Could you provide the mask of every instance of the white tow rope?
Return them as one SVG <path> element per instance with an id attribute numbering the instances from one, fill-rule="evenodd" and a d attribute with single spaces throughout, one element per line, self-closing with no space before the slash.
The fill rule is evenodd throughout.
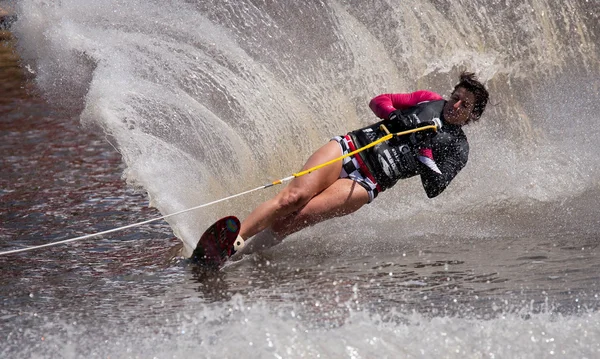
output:
<path id="1" fill-rule="evenodd" d="M 272 184 L 262 186 L 243 192 L 194 207 L 190 208 L 167 215 L 137 223 L 132 224 L 96 233 L 89 234 L 78 237 L 45 244 L 41 245 L 6 251 L 4 252 L 0 252 L 0 256 L 34 250 L 46 247 L 54 246 L 68 243 L 103 235 L 143 225 L 165 219 L 174 216 L 202 208 L 240 196 L 268 187 L 272 186 Z"/>
<path id="2" fill-rule="evenodd" d="M 212 205 L 218 203 L 259 190 L 284 183 L 292 180 L 292 179 L 306 175 L 321 168 L 328 166 L 350 156 L 363 151 L 388 140 L 396 136 L 400 136 L 426 130 L 432 130 L 436 131 L 441 127 L 441 123 L 438 119 L 432 124 L 396 133 L 391 133 L 383 126 L 388 134 L 358 149 L 326 162 L 305 170 L 293 174 L 287 177 L 277 180 L 265 185 L 233 195 L 194 207 L 160 217 L 100 232 L 60 241 L 18 249 L 0 252 L 0 256 L 28 251 L 72 242 L 111 233 L 143 225 L 168 218 L 177 215 Z"/>

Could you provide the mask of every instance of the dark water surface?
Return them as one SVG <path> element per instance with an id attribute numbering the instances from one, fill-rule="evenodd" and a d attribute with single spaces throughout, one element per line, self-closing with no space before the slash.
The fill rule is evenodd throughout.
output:
<path id="1" fill-rule="evenodd" d="M 122 178 L 123 165 L 119 154 L 102 135 L 83 129 L 76 116 L 69 115 L 69 110 L 54 108 L 39 95 L 11 54 L 7 53 L 2 59 L 5 65 L 0 71 L 5 87 L 1 106 L 0 121 L 2 175 L 0 179 L 0 246 L 2 251 L 61 240 L 117 227 L 160 214 L 155 210 L 148 208 L 148 201 L 144 195 L 127 187 Z M 170 256 L 166 253 L 177 243 L 166 223 L 158 223 L 110 237 L 48 248 L 0 258 L 0 287 L 3 321 L 20 315 L 45 314 L 61 308 L 96 307 L 109 292 L 112 298 L 116 288 L 102 284 L 107 280 L 126 283 L 137 276 L 167 269 Z M 2 48 L 12 50 L 9 33 L 4 32 Z M 11 331 L 10 326 L 2 325 L 3 330 Z"/>
<path id="2" fill-rule="evenodd" d="M 153 337 L 164 345 L 172 343 L 182 323 L 200 322 L 199 326 L 219 325 L 229 327 L 233 318 L 222 313 L 252 311 L 263 314 L 271 310 L 246 303 L 261 303 L 286 311 L 307 330 L 345 328 L 356 335 L 357 329 L 348 324 L 357 313 L 378 314 L 382 323 L 394 323 L 398 326 L 430 323 L 428 318 L 474 318 L 485 322 L 514 313 L 524 323 L 509 323 L 508 331 L 518 330 L 532 314 L 546 313 L 581 316 L 593 312 L 592 320 L 598 321 L 599 288 L 598 239 L 596 234 L 574 233 L 551 237 L 492 238 L 488 239 L 446 238 L 383 239 L 381 243 L 347 249 L 335 237 L 296 238 L 275 248 L 227 267 L 219 273 L 201 273 L 179 260 L 170 260 L 169 250 L 178 245 L 168 225 L 159 223 L 107 237 L 14 255 L 0 257 L 1 336 L 10 344 L 2 350 L 10 356 L 31 353 L 53 356 L 81 356 L 90 348 L 128 358 L 131 353 L 156 353 L 156 347 L 148 342 Z M 121 177 L 120 155 L 100 136 L 83 129 L 77 120 L 53 108 L 33 93 L 8 101 L 2 117 L 2 176 L 1 247 L 6 250 L 25 245 L 34 245 L 100 231 L 159 216 L 159 212 L 148 208 L 145 196 L 127 187 Z M 233 302 L 228 309 L 213 309 L 219 318 L 197 317 L 196 308 L 209 308 Z M 573 345 L 567 353 L 597 353 L 598 343 L 585 346 Z M 361 317 L 362 322 L 372 331 L 378 324 Z M 426 317 L 409 319 L 405 315 L 414 311 Z M 98 348 L 102 340 L 112 344 L 111 350 Z M 115 340 L 122 335 L 130 336 L 126 341 Z M 449 328 L 463 325 L 456 319 Z M 187 350 L 171 349 L 186 356 Z M 301 341 L 306 347 L 314 338 Z M 559 319 L 541 319 L 545 324 Z M 259 316 L 256 320 L 276 320 Z M 137 342 L 134 350 L 126 345 Z M 16 348 L 28 344 L 28 350 Z M 327 357 L 329 352 L 316 350 Z"/>
<path id="3" fill-rule="evenodd" d="M 404 187 L 351 219 L 333 220 L 295 235 L 280 245 L 227 266 L 219 272 L 203 272 L 171 254 L 180 244 L 172 228 L 186 229 L 161 222 L 97 238 L 13 255 L 0 256 L 0 357 L 137 357 L 376 358 L 416 357 L 437 358 L 600 358 L 600 264 L 599 259 L 600 211 L 595 160 L 585 161 L 590 147 L 599 143 L 593 132 L 577 122 L 567 131 L 552 126 L 547 152 L 537 132 L 549 119 L 543 115 L 533 127 L 518 101 L 513 107 L 510 92 L 523 83 L 536 85 L 542 74 L 522 82 L 513 74 L 516 86 L 491 70 L 491 86 L 505 102 L 490 108 L 490 118 L 523 116 L 513 122 L 490 121 L 491 134 L 473 129 L 473 162 L 445 199 L 426 206 Z M 140 41 L 130 18 L 129 2 L 112 25 L 100 16 L 113 10 L 82 1 L 96 10 L 85 13 L 92 19 L 77 29 L 80 5 L 67 6 L 58 32 L 45 32 L 46 40 L 63 33 L 64 41 L 100 37 L 105 26 L 122 32 L 122 40 L 132 35 L 131 44 L 107 41 L 106 49 L 116 48 L 137 61 L 138 56 L 149 61 L 139 68 L 124 66 L 115 55 L 116 68 L 95 72 L 95 91 L 74 101 L 52 101 L 43 98 L 61 98 L 60 85 L 52 86 L 52 70 L 37 76 L 17 62 L 8 33 L 2 33 L 0 124 L 2 174 L 0 178 L 0 251 L 47 243 L 118 227 L 161 216 L 150 204 L 146 190 L 157 195 L 163 208 L 177 209 L 198 191 L 202 200 L 233 193 L 222 188 L 242 191 L 267 175 L 248 165 L 246 178 L 229 187 L 201 161 L 185 162 L 191 157 L 225 159 L 239 149 L 227 147 L 207 153 L 189 134 L 204 128 L 176 111 L 191 112 L 196 119 L 213 119 L 204 107 L 185 107 L 187 96 L 166 96 L 173 103 L 173 114 L 152 96 L 144 97 L 139 85 L 155 77 L 167 84 L 172 70 L 161 61 L 164 54 L 205 51 L 234 74 L 260 59 L 274 64 L 273 73 L 311 70 L 310 64 L 287 56 L 297 50 L 302 59 L 312 57 L 313 45 L 286 50 L 284 58 L 270 57 L 271 40 L 262 40 L 243 62 L 231 43 L 250 32 L 237 26 L 255 21 L 252 3 L 225 13 L 210 11 L 210 4 L 199 2 L 198 13 L 231 30 L 221 39 L 209 25 L 206 42 L 187 49 L 187 37 L 176 35 L 182 49 L 160 49 L 156 67 L 142 45 L 155 46 L 154 23 L 143 29 L 153 35 Z M 300 27 L 329 49 L 332 59 L 347 44 L 337 38 L 351 30 L 366 38 L 379 30 L 378 22 L 362 34 L 357 19 L 368 24 L 377 8 L 359 14 L 350 1 L 307 8 L 320 16 L 305 19 L 326 24 L 325 35 L 297 20 L 280 29 L 259 16 L 283 16 L 276 5 L 255 12 L 275 37 Z M 230 85 L 231 72 L 220 78 L 211 57 L 200 58 L 205 67 L 193 71 L 211 91 L 197 93 L 193 77 L 184 69 L 175 82 L 204 104 L 242 106 L 219 97 L 223 86 L 246 101 L 248 83 Z M 249 148 L 262 148 L 261 139 L 278 138 L 276 130 L 268 134 L 270 106 L 252 113 L 257 121 L 238 124 Z M 330 79 L 315 70 L 317 86 L 302 95 L 320 104 L 321 85 L 336 87 L 338 73 L 352 73 L 353 62 L 332 65 Z M 106 122 L 80 124 L 80 112 L 108 111 L 113 105 L 123 133 L 108 129 L 112 115 L 105 115 Z M 286 174 L 280 163 L 300 162 L 303 152 L 280 150 L 289 157 L 273 157 L 269 174 Z M 247 203 L 196 215 L 202 224 L 221 211 L 234 209 L 242 213 L 260 200 L 254 197 Z M 495 149 L 506 139 L 495 135 L 502 126 L 520 134 L 498 157 Z M 585 61 L 594 62 L 593 36 L 583 32 Z M 600 81 L 592 70 L 585 93 L 592 98 Z M 193 147 L 181 157 L 160 157 L 164 151 Z M 164 116 L 182 121 L 140 124 L 140 120 Z M 168 12 L 144 11 L 146 21 L 171 16 Z M 126 139 L 161 158 L 141 157 Z M 33 15 L 20 32 L 35 38 Z M 576 108 L 595 120 L 592 103 Z M 126 96 L 110 102 L 121 85 L 135 100 Z M 264 83 L 270 81 L 258 65 L 252 73 Z M 292 123 L 293 130 L 311 132 L 313 125 Z M 483 53 L 477 64 L 485 68 L 491 55 Z M 38 85 L 58 91 L 41 97 Z M 575 113 L 567 102 L 556 113 Z M 518 59 L 525 45 L 518 43 L 512 49 Z M 113 74 L 117 69 L 133 77 L 122 80 Z M 87 69 L 88 54 L 74 62 Z M 28 1 L 26 11 L 39 10 L 41 5 Z M 166 135 L 155 143 L 153 135 L 166 128 Z M 582 23 L 589 24 L 595 15 L 584 14 Z M 359 91 L 361 81 L 345 81 Z M 123 157 L 113 146 L 118 136 Z M 562 148 L 573 149 L 563 162 Z M 342 107 L 322 111 L 341 112 L 353 106 Z M 186 168 L 188 172 L 174 172 L 171 166 Z M 552 99 L 552 86 L 542 86 Z M 222 49 L 210 47 L 222 39 Z M 223 127 L 238 130 L 236 122 Z M 327 128 L 337 135 L 336 123 Z M 88 47 L 89 54 L 103 47 Z M 238 41 L 251 48 L 252 42 Z"/>

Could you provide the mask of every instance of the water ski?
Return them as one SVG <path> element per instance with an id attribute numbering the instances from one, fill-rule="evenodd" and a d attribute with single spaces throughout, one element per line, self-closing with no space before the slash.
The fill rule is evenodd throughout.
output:
<path id="1" fill-rule="evenodd" d="M 240 220 L 234 216 L 228 216 L 218 220 L 206 230 L 199 240 L 195 249 L 191 257 L 192 261 L 202 266 L 218 268 L 234 253 L 234 244 L 240 230 Z"/>

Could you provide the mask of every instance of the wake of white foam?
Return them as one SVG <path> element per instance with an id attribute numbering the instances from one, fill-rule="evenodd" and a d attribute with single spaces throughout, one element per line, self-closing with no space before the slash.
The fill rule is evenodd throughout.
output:
<path id="1" fill-rule="evenodd" d="M 137 321 L 99 328 L 88 321 L 66 322 L 44 318 L 34 319 L 37 325 L 22 332 L 10 333 L 0 353 L 10 357 L 18 352 L 20 356 L 51 357 L 76 357 L 82 355 L 97 357 L 274 357 L 278 358 L 297 357 L 352 358 L 381 357 L 440 357 L 451 358 L 480 357 L 501 358 L 510 357 L 529 358 L 552 357 L 596 357 L 600 351 L 600 345 L 597 340 L 600 335 L 600 314 L 594 312 L 566 317 L 549 313 L 529 314 L 526 307 L 520 313 L 502 314 L 490 319 L 480 319 L 465 317 L 428 317 L 418 313 L 408 314 L 396 313 L 393 308 L 384 316 L 370 314 L 363 310 L 347 310 L 343 318 L 332 321 L 327 312 L 322 312 L 322 319 L 308 323 L 303 316 L 307 306 L 319 306 L 327 303 L 305 303 L 299 307 L 274 305 L 266 302 L 248 303 L 237 297 L 230 302 L 219 305 L 209 306 L 188 303 L 186 311 L 169 317 L 158 317 L 162 324 L 149 326 Z M 23 348 L 22 343 L 31 343 Z"/>

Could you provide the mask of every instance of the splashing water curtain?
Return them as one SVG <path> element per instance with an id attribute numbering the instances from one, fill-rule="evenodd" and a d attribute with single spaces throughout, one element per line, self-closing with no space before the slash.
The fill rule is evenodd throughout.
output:
<path id="1" fill-rule="evenodd" d="M 104 231 L 81 236 L 65 240 L 19 249 L 0 252 L 0 255 L 5 255 L 18 253 L 77 241 L 129 229 L 161 220 L 181 214 L 206 207 L 257 191 L 288 182 L 295 178 L 300 177 L 327 166 L 370 148 L 374 147 L 378 144 L 389 140 L 394 137 L 411 134 L 419 131 L 430 130 L 437 131 L 438 127 L 434 124 L 396 133 L 389 133 L 383 137 L 356 150 L 329 161 L 300 172 L 295 173 L 289 176 L 258 187 L 210 202 L 160 217 L 128 225 Z"/>

